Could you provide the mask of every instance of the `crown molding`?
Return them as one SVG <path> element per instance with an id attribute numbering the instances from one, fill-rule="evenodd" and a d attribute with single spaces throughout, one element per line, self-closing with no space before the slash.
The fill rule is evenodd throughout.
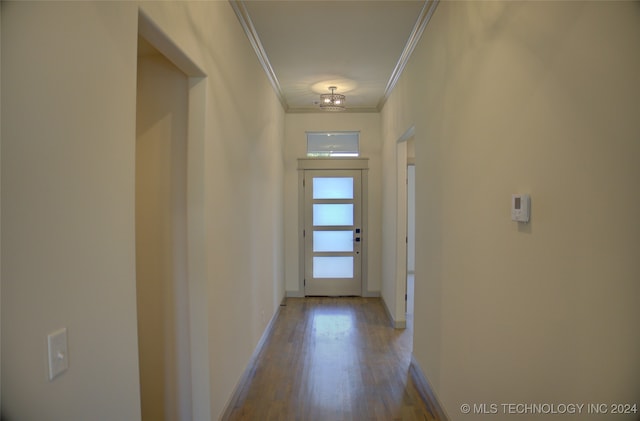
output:
<path id="1" fill-rule="evenodd" d="M 346 109 L 346 112 L 357 113 L 363 113 L 380 112 L 395 87 L 403 72 L 412 54 L 435 10 L 440 0 L 425 0 L 424 5 L 418 17 L 401 55 L 395 67 L 385 88 L 383 96 L 375 108 Z M 312 113 L 325 112 L 313 109 L 301 108 L 290 109 L 274 70 L 263 47 L 243 0 L 228 0 L 253 48 L 276 94 L 286 113 Z"/>
<path id="2" fill-rule="evenodd" d="M 401 55 L 393 71 L 385 89 L 384 94 L 377 106 L 377 110 L 381 111 L 384 105 L 391 94 L 402 74 L 417 44 L 420 40 L 422 35 L 434 12 L 440 0 L 425 0 L 425 3 L 418 17 Z"/>
<path id="3" fill-rule="evenodd" d="M 289 112 L 289 108 L 279 82 L 263 47 L 243 0 L 228 0 L 235 13 L 257 56 L 259 61 L 267 76 L 277 96 L 285 111 L 285 112 Z"/>
<path id="4" fill-rule="evenodd" d="M 343 111 L 327 111 L 319 109 L 313 108 L 291 108 L 287 110 L 287 113 L 306 113 L 329 114 L 333 114 L 356 113 L 377 113 L 379 112 L 377 108 L 368 107 L 366 108 L 348 108 Z"/>

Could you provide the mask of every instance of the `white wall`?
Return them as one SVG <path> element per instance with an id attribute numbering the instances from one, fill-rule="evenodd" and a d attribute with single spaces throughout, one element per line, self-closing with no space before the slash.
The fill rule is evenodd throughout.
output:
<path id="1" fill-rule="evenodd" d="M 327 113 L 323 114 L 313 113 L 292 113 L 285 116 L 285 206 L 284 210 L 285 232 L 286 291 L 289 296 L 303 296 L 304 292 L 299 286 L 299 245 L 298 218 L 298 181 L 297 158 L 306 158 L 306 131 L 360 131 L 360 157 L 369 158 L 369 194 L 368 215 L 369 219 L 368 266 L 368 282 L 369 292 L 375 295 L 379 294 L 381 286 L 380 269 L 382 231 L 381 230 L 381 155 L 380 116 L 376 113 Z"/>
<path id="2" fill-rule="evenodd" d="M 2 383 L 4 412 L 11 419 L 31 420 L 106 419 L 137 420 L 140 414 L 136 325 L 134 207 L 136 66 L 138 4 L 125 2 L 3 2 L 2 121 L 2 227 L 2 257 Z M 206 215 L 203 258 L 206 262 L 207 339 L 209 347 L 210 418 L 219 418 L 257 343 L 284 295 L 283 216 L 283 162 L 284 114 L 228 2 L 142 2 L 142 10 L 207 74 L 205 91 L 204 169 L 202 215 Z M 70 370 L 51 383 L 46 380 L 45 333 L 61 326 L 69 328 Z"/>
<path id="3" fill-rule="evenodd" d="M 2 382 L 4 415 L 10 420 L 139 419 L 139 406 L 135 290 L 134 207 L 135 73 L 137 11 L 135 5 L 120 3 L 57 3 L 3 2 L 2 97 L 2 228 L 2 262 Z M 61 327 L 68 328 L 69 370 L 51 382 L 47 378 L 46 334 Z"/>
<path id="4" fill-rule="evenodd" d="M 638 115 L 640 92 L 640 7 L 638 3 L 552 2 L 441 2 L 402 78 L 382 112 L 384 162 L 391 159 L 395 141 L 409 127 L 415 125 L 417 215 L 414 354 L 452 420 L 484 418 L 460 414 L 461 403 L 558 402 L 636 402 L 640 393 L 640 338 L 637 333 L 640 316 L 640 268 L 637 257 L 640 253 L 640 197 L 635 193 L 640 175 L 640 122 Z M 519 225 L 509 219 L 510 193 L 531 193 L 532 215 L 530 224 Z M 491 419 L 511 419 L 500 412 Z M 636 414 L 619 419 L 638 419 Z M 585 419 L 583 415 L 563 419 Z M 385 178 L 392 174 L 385 166 Z"/>

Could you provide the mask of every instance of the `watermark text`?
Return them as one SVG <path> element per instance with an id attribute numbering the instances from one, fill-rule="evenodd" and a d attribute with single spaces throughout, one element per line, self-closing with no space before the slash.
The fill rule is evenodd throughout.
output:
<path id="1" fill-rule="evenodd" d="M 637 403 L 578 403 L 574 402 L 566 403 L 541 403 L 537 402 L 527 403 L 522 402 L 514 403 L 498 403 L 494 402 L 486 403 L 479 403 L 464 403 L 460 405 L 460 412 L 464 414 L 487 415 L 505 414 L 512 415 L 561 415 L 566 414 L 570 415 L 581 414 L 610 414 L 612 415 L 637 414 L 639 410 Z"/>

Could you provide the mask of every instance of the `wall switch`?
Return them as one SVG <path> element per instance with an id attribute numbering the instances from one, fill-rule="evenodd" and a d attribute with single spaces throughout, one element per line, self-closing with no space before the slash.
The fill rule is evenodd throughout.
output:
<path id="1" fill-rule="evenodd" d="M 523 222 L 525 223 L 529 222 L 530 208 L 530 196 L 527 194 L 513 194 L 511 204 L 511 216 L 513 221 Z"/>
<path id="2" fill-rule="evenodd" d="M 67 344 L 67 328 L 63 328 L 48 335 L 48 348 L 49 370 L 49 380 L 52 380 L 60 374 L 68 369 L 69 366 Z"/>

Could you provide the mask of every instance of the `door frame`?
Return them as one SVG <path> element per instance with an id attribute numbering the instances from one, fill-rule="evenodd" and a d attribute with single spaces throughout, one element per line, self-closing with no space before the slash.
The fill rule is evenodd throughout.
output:
<path id="1" fill-rule="evenodd" d="M 305 239 L 303 233 L 305 228 L 304 211 L 305 204 L 304 189 L 304 180 L 305 170 L 361 170 L 361 184 L 362 192 L 361 199 L 362 207 L 361 226 L 363 234 L 361 243 L 361 274 L 362 278 L 361 285 L 361 297 L 377 296 L 369 292 L 368 283 L 368 181 L 369 158 L 299 158 L 298 163 L 298 245 L 299 273 L 298 286 L 301 296 L 305 296 L 305 288 L 304 284 L 305 276 Z"/>

